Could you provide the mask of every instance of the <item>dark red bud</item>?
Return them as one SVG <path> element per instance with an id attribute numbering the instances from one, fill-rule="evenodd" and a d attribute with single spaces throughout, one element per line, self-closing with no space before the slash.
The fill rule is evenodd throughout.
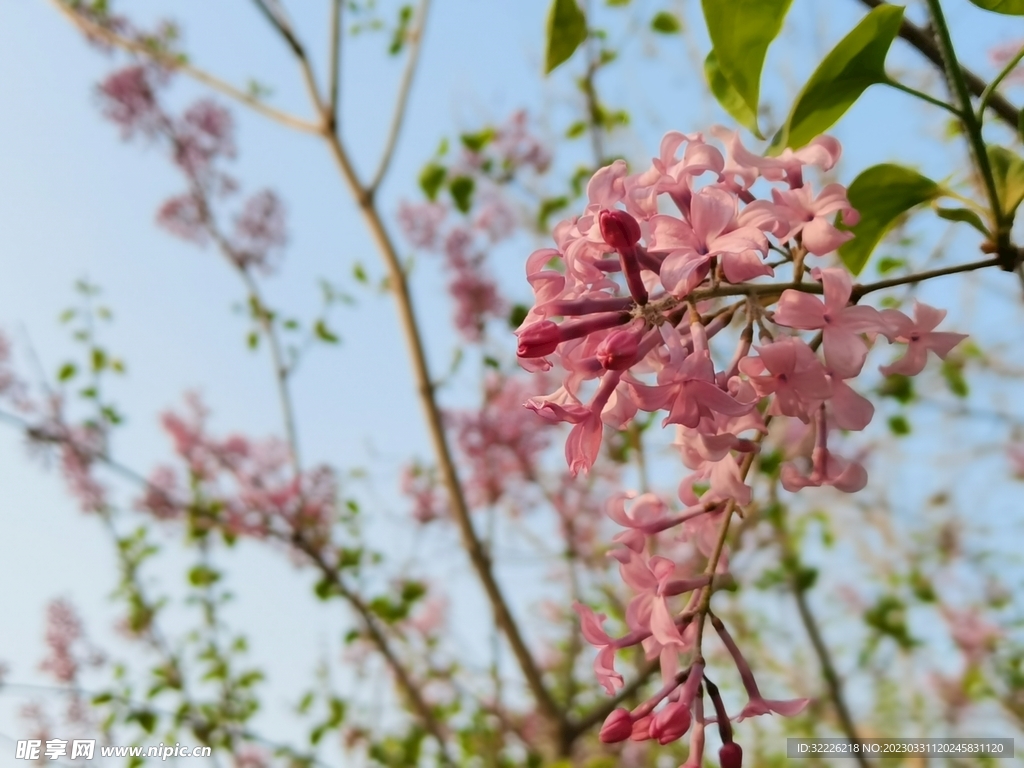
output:
<path id="1" fill-rule="evenodd" d="M 599 213 L 599 226 L 602 237 L 607 244 L 617 251 L 630 250 L 640 240 L 641 232 L 638 222 L 629 214 L 624 211 L 605 209 Z"/>
<path id="2" fill-rule="evenodd" d="M 742 749 L 738 743 L 734 742 L 730 742 L 723 745 L 719 752 L 719 756 L 721 768 L 742 768 Z"/>

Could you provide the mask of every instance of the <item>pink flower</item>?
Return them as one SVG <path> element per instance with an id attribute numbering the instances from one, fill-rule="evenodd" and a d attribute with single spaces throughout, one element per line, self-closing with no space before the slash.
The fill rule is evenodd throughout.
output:
<path id="1" fill-rule="evenodd" d="M 795 417 L 806 423 L 810 420 L 810 414 L 819 404 L 831 395 L 831 389 L 823 367 L 807 344 L 798 338 L 786 338 L 761 347 L 756 347 L 759 358 L 746 358 L 740 362 L 740 370 L 750 377 L 750 382 L 759 396 L 775 395 L 769 409 L 769 414 Z"/>
<path id="2" fill-rule="evenodd" d="M 780 297 L 773 321 L 780 325 L 807 330 L 823 329 L 824 356 L 829 369 L 842 378 L 851 378 L 859 374 L 869 349 L 859 334 L 884 330 L 883 318 L 877 310 L 868 306 L 847 306 L 852 292 L 852 279 L 848 272 L 841 268 L 813 269 L 811 275 L 822 282 L 824 291 L 824 302 L 810 294 L 791 289 L 784 292 Z"/>
<path id="3" fill-rule="evenodd" d="M 881 314 L 889 326 L 887 335 L 891 341 L 899 341 L 907 344 L 907 349 L 903 357 L 889 365 L 879 367 L 884 375 L 900 374 L 914 377 L 924 369 L 929 349 L 941 359 L 944 359 L 951 350 L 968 335 L 948 332 L 933 332 L 947 314 L 946 310 L 937 309 L 915 300 L 913 321 L 903 313 L 897 310 L 884 310 Z"/>
<path id="4" fill-rule="evenodd" d="M 841 492 L 854 493 L 861 490 L 866 486 L 868 477 L 864 467 L 858 462 L 844 459 L 833 454 L 828 449 L 823 449 L 823 458 L 814 460 L 815 465 L 823 464 L 824 471 L 816 468 L 808 475 L 802 475 L 793 464 L 787 463 L 782 466 L 780 472 L 781 483 L 786 490 L 794 492 L 806 487 L 819 487 L 823 485 L 833 486 Z"/>
<path id="5" fill-rule="evenodd" d="M 772 269 L 761 261 L 768 248 L 768 242 L 761 230 L 751 226 L 737 226 L 735 220 L 737 213 L 737 202 L 734 196 L 722 189 L 706 187 L 692 197 L 690 223 L 672 216 L 656 215 L 650 220 L 651 234 L 649 249 L 652 253 L 667 252 L 660 274 L 662 284 L 668 292 L 678 296 L 685 296 L 703 280 L 707 273 L 710 260 L 721 255 L 725 279 L 733 283 L 743 282 L 757 276 L 773 274 Z"/>
<path id="6" fill-rule="evenodd" d="M 853 237 L 852 233 L 839 231 L 832 222 L 835 213 L 841 212 L 845 224 L 856 224 L 860 217 L 848 202 L 846 190 L 842 185 L 833 183 L 826 186 L 815 199 L 810 184 L 790 190 L 772 189 L 772 195 L 776 211 L 788 219 L 790 229 L 779 238 L 784 242 L 800 234 L 802 243 L 810 253 L 819 256 L 828 254 Z"/>

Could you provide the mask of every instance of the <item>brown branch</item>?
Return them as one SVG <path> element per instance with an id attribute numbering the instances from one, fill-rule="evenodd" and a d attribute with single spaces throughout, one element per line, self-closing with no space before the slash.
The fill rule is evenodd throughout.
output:
<path id="1" fill-rule="evenodd" d="M 173 55 L 156 51 L 140 42 L 121 36 L 101 24 L 78 13 L 63 0 L 50 0 L 53 5 L 85 35 L 130 53 L 147 58 L 170 71 L 180 72 L 241 103 L 260 114 L 284 125 L 308 133 L 320 132 L 319 125 L 270 106 L 256 97 Z"/>
<path id="2" fill-rule="evenodd" d="M 447 738 L 434 712 L 422 694 L 422 686 L 416 682 L 396 654 L 383 630 L 378 625 L 377 620 L 365 602 L 343 582 L 337 570 L 326 561 L 320 551 L 303 538 L 300 531 L 296 530 L 294 536 L 288 542 L 304 553 L 314 564 L 339 595 L 349 603 L 359 616 L 366 629 L 370 639 L 384 658 L 395 677 L 399 687 L 408 698 L 416 714 L 438 745 L 442 762 L 446 765 L 455 765 L 447 749 Z"/>
<path id="3" fill-rule="evenodd" d="M 394 245 L 371 196 L 359 183 L 349 158 L 337 135 L 331 133 L 327 138 L 331 152 L 358 202 L 360 210 L 384 260 L 388 275 L 389 288 L 395 298 L 399 319 L 411 359 L 418 394 L 424 413 L 434 451 L 464 547 L 493 608 L 496 622 L 504 633 L 529 687 L 543 712 L 555 721 L 562 722 L 564 716 L 545 685 L 541 672 L 528 648 L 493 572 L 491 560 L 474 528 L 442 420 L 407 279 Z"/>
<path id="4" fill-rule="evenodd" d="M 944 72 L 943 58 L 937 43 L 930 30 L 919 26 L 904 18 L 900 27 L 899 36 L 908 42 L 938 68 Z M 1000 119 L 1017 131 L 1020 110 L 999 93 L 991 93 L 986 106 L 998 115 Z M 961 67 L 965 82 L 974 96 L 981 96 L 985 91 L 988 83 L 965 67 Z M 859 0 L 871 9 L 890 4 L 882 0 Z"/>
<path id="5" fill-rule="evenodd" d="M 343 0 L 332 0 L 332 10 L 330 24 L 331 39 L 329 56 L 328 91 L 328 110 L 331 130 L 336 130 L 340 120 L 340 79 Z"/>
<path id="6" fill-rule="evenodd" d="M 388 274 L 389 289 L 393 295 L 413 367 L 413 373 L 434 451 L 465 550 L 492 606 L 497 624 L 503 631 L 526 681 L 542 712 L 562 729 L 565 723 L 564 713 L 555 701 L 544 682 L 542 673 L 528 647 L 494 574 L 491 559 L 474 528 L 469 509 L 444 427 L 408 282 L 395 245 L 375 203 L 373 187 L 361 183 L 338 131 L 325 119 L 320 130 L 378 248 Z M 315 88 L 310 88 L 310 96 L 317 111 L 326 119 L 326 107 Z M 312 70 L 303 52 L 295 54 L 309 84 Z M 426 1 L 421 9 L 420 29 L 425 22 Z"/>

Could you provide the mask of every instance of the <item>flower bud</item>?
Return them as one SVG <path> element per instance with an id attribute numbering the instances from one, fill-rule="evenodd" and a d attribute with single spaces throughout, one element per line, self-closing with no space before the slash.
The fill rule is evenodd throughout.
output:
<path id="1" fill-rule="evenodd" d="M 742 768 L 742 749 L 738 743 L 734 742 L 729 742 L 722 746 L 719 753 L 720 764 L 721 768 Z"/>
<path id="2" fill-rule="evenodd" d="M 634 741 L 643 741 L 650 738 L 649 729 L 651 723 L 653 719 L 650 714 L 638 719 L 633 723 L 632 732 L 630 738 Z"/>
<path id="3" fill-rule="evenodd" d="M 530 324 L 518 332 L 518 341 L 517 356 L 523 358 L 538 358 L 553 353 L 562 339 L 558 326 L 553 322 L 545 320 Z"/>
<path id="4" fill-rule="evenodd" d="M 605 370 L 626 370 L 636 362 L 642 333 L 634 329 L 627 328 L 613 331 L 598 345 L 595 356 Z"/>
<path id="5" fill-rule="evenodd" d="M 681 702 L 671 702 L 655 716 L 650 727 L 650 733 L 651 737 L 658 740 L 661 745 L 666 745 L 679 739 L 687 732 L 691 724 L 691 715 L 687 706 Z"/>
<path id="6" fill-rule="evenodd" d="M 641 237 L 641 231 L 638 222 L 629 214 L 624 211 L 604 209 L 599 214 L 598 218 L 601 235 L 605 242 L 616 251 L 631 250 Z"/>
<path id="7" fill-rule="evenodd" d="M 599 734 L 600 740 L 604 743 L 615 743 L 623 741 L 627 739 L 632 735 L 633 729 L 633 725 L 632 718 L 628 710 L 621 708 L 617 708 L 610 713 L 604 722 Z"/>

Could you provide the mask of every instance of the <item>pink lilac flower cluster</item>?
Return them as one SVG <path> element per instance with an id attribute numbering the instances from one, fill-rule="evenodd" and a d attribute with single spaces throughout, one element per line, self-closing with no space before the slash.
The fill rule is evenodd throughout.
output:
<path id="1" fill-rule="evenodd" d="M 699 765 L 703 746 L 703 690 L 710 698 L 723 741 L 722 766 L 740 766 L 741 757 L 715 687 L 705 676 L 697 633 L 713 579 L 664 555 L 684 541 L 723 575 L 729 559 L 712 551 L 727 516 L 752 500 L 745 476 L 772 419 L 790 419 L 813 431 L 814 445 L 805 463 L 789 460 L 780 469 L 780 481 L 788 491 L 827 485 L 848 493 L 862 489 L 868 477 L 860 462 L 838 455 L 829 439 L 835 430 L 863 430 L 872 418 L 873 406 L 849 385 L 864 368 L 870 345 L 879 337 L 905 346 L 905 354 L 881 372 L 911 376 L 922 371 L 929 350 L 943 358 L 964 336 L 934 331 L 945 312 L 917 303 L 913 315 L 856 304 L 851 273 L 826 258 L 853 234 L 837 226 L 837 213 L 848 226 L 859 220 L 841 184 L 831 183 L 818 190 L 804 178 L 806 167 L 829 171 L 840 158 L 840 145 L 830 137 L 819 137 L 802 149 L 767 158 L 744 149 L 736 133 L 715 128 L 722 150 L 698 134 L 668 133 L 649 169 L 631 175 L 622 160 L 596 171 L 587 188 L 588 204 L 582 215 L 560 222 L 554 229 L 555 248 L 539 249 L 526 260 L 535 303 L 517 332 L 519 363 L 528 371 L 562 370 L 562 384 L 554 393 L 529 399 L 526 406 L 549 421 L 571 424 L 564 451 L 572 473 L 590 470 L 599 455 L 605 428 L 623 429 L 641 412 L 664 412 L 663 427 L 674 425 L 686 474 L 678 487 L 679 513 L 653 494 L 619 496 L 610 502 L 608 515 L 622 528 L 612 552 L 624 581 L 635 594 L 626 613 L 627 635 L 614 639 L 602 629 L 602 616 L 577 605 L 586 639 L 598 649 L 595 672 L 610 695 L 624 685 L 614 666 L 617 651 L 642 644 L 649 658 L 660 658 L 664 688 L 634 710 L 616 710 L 606 722 L 601 739 L 675 741 L 693 727 L 690 765 Z M 800 711 L 807 702 L 763 700 L 746 661 L 720 621 L 711 621 L 733 659 L 750 698 L 738 719 L 772 712 L 787 715 Z M 715 359 L 725 330 L 740 318 L 746 319 L 732 353 Z M 778 267 L 790 273 L 786 283 L 768 283 Z M 800 332 L 817 332 L 809 341 Z"/>
<path id="2" fill-rule="evenodd" d="M 164 428 L 170 436 L 176 453 L 187 469 L 185 478 L 172 466 L 159 467 L 151 474 L 146 492 L 135 502 L 139 508 L 161 519 L 173 519 L 192 514 L 197 524 L 220 530 L 229 535 L 292 541 L 298 534 L 313 547 L 327 543 L 336 513 L 337 485 L 334 474 L 327 466 L 315 467 L 296 476 L 291 466 L 289 449 L 284 442 L 273 438 L 259 441 L 240 435 L 232 435 L 219 439 L 208 434 L 208 411 L 196 396 L 188 397 L 187 414 L 165 413 L 162 420 Z"/>
<path id="3" fill-rule="evenodd" d="M 218 223 L 215 208 L 218 202 L 238 191 L 238 181 L 221 169 L 222 162 L 235 158 L 234 123 L 230 112 L 212 100 L 204 99 L 195 102 L 180 115 L 172 115 L 160 104 L 159 93 L 170 83 L 170 73 L 153 63 L 131 65 L 108 76 L 98 87 L 104 115 L 119 126 L 125 140 L 137 137 L 167 143 L 172 161 L 187 179 L 188 190 L 163 202 L 157 214 L 157 223 L 176 236 L 203 246 L 212 239 L 238 268 L 245 270 L 253 267 L 265 272 L 271 272 L 287 239 L 284 207 L 279 197 L 270 190 L 259 190 L 242 203 L 229 231 Z"/>
<path id="4" fill-rule="evenodd" d="M 508 309 L 485 265 L 487 252 L 512 235 L 516 229 L 517 215 L 500 186 L 521 171 L 543 172 L 550 162 L 550 156 L 542 143 L 529 131 L 527 114 L 520 110 L 492 132 L 492 137 L 480 150 L 462 147 L 460 156 L 447 171 L 448 178 L 472 179 L 475 190 L 472 207 L 466 214 L 451 221 L 452 207 L 439 200 L 417 203 L 403 202 L 398 211 L 398 221 L 409 243 L 417 249 L 442 254 L 449 277 L 448 290 L 456 305 L 455 326 L 468 342 L 480 342 L 488 319 L 503 317 Z"/>

